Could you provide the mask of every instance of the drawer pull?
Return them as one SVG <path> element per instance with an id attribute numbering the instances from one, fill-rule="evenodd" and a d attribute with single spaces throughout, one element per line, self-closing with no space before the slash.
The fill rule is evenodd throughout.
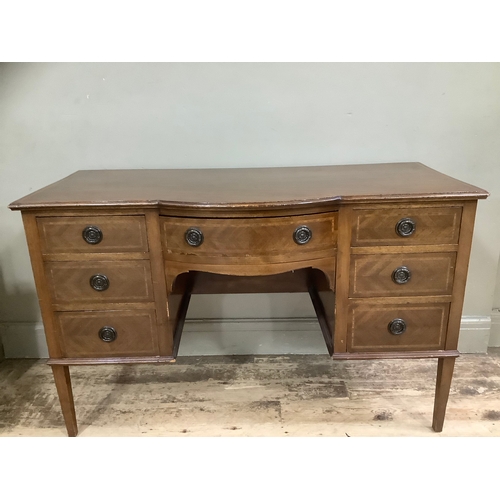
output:
<path id="1" fill-rule="evenodd" d="M 297 228 L 294 230 L 293 238 L 296 244 L 302 245 L 307 243 L 311 240 L 312 236 L 312 232 L 310 228 L 306 226 L 301 226 Z"/>
<path id="2" fill-rule="evenodd" d="M 107 342 L 113 342 L 117 337 L 117 333 L 116 329 L 110 326 L 103 326 L 99 331 L 99 337 L 102 341 Z"/>
<path id="3" fill-rule="evenodd" d="M 204 238 L 202 231 L 200 229 L 191 227 L 187 230 L 185 234 L 185 239 L 187 243 L 191 246 L 196 247 L 200 246 L 203 242 Z"/>
<path id="4" fill-rule="evenodd" d="M 414 233 L 416 229 L 416 225 L 415 221 L 410 218 L 404 218 L 400 220 L 399 220 L 396 225 L 396 233 L 402 237 L 406 237 L 410 236 Z"/>
<path id="5" fill-rule="evenodd" d="M 103 238 L 103 234 L 100 228 L 96 226 L 88 226 L 83 230 L 82 235 L 83 239 L 89 244 L 95 245 L 101 242 Z"/>
<path id="6" fill-rule="evenodd" d="M 393 271 L 392 275 L 392 279 L 394 283 L 399 284 L 404 284 L 408 282 L 411 278 L 411 271 L 405 266 L 400 266 Z"/>
<path id="7" fill-rule="evenodd" d="M 403 334 L 406 330 L 406 324 L 404 320 L 399 318 L 397 318 L 393 320 L 388 324 L 388 329 L 391 334 L 398 335 Z"/>
<path id="8" fill-rule="evenodd" d="M 93 275 L 90 279 L 90 284 L 93 289 L 97 291 L 103 291 L 108 289 L 109 287 L 109 280 L 105 275 L 99 274 L 95 274 L 97 275 Z"/>

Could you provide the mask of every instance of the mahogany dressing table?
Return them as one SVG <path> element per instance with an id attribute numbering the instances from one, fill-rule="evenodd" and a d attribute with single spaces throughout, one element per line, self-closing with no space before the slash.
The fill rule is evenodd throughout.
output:
<path id="1" fill-rule="evenodd" d="M 8 206 L 22 213 L 54 378 L 69 436 L 78 435 L 69 369 L 70 365 L 173 362 L 176 358 L 190 297 L 192 293 L 309 292 L 330 356 L 335 360 L 395 358 L 434 358 L 438 359 L 433 428 L 437 432 L 442 430 L 455 361 L 477 200 L 489 196 L 485 191 L 442 174 L 417 162 L 365 165 L 228 169 L 98 170 L 79 171 Z"/>

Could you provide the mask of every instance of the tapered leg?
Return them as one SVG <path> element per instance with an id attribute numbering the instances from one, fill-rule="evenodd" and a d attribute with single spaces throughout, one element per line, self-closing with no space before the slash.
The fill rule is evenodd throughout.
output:
<path id="1" fill-rule="evenodd" d="M 435 432 L 442 432 L 446 409 L 453 373 L 455 361 L 456 357 L 448 357 L 446 358 L 439 358 L 438 362 L 436 386 L 433 420 L 432 427 Z"/>
<path id="2" fill-rule="evenodd" d="M 72 390 L 69 370 L 69 366 L 59 365 L 53 365 L 51 366 L 53 373 L 58 394 L 61 407 L 67 430 L 68 436 L 75 437 L 78 432 L 75 409 Z"/>

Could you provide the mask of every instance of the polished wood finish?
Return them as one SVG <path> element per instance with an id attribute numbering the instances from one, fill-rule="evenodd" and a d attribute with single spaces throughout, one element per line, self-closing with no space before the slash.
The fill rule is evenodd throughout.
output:
<path id="1" fill-rule="evenodd" d="M 448 304 L 409 304 L 405 303 L 375 304 L 368 300 L 351 300 L 349 309 L 348 351 L 353 352 L 365 351 L 418 350 L 443 349 L 445 340 L 449 308 Z M 396 335 L 389 332 L 388 327 L 390 321 L 401 318 L 406 324 L 406 332 Z"/>
<path id="2" fill-rule="evenodd" d="M 169 312 L 167 308 L 167 293 L 162 252 L 160 230 L 160 219 L 157 211 L 146 211 L 146 219 L 147 229 L 150 251 L 153 288 L 156 312 L 159 352 L 160 356 L 172 356 L 173 350 L 173 326 L 169 317 Z"/>
<path id="3" fill-rule="evenodd" d="M 352 246 L 370 246 L 395 245 L 402 246 L 432 244 L 457 244 L 459 235 L 461 214 L 461 207 L 427 207 L 410 205 L 400 208 L 356 209 L 353 215 Z M 409 236 L 403 237 L 396 232 L 396 226 L 399 221 L 406 218 L 411 218 L 416 224 L 415 232 Z"/>
<path id="4" fill-rule="evenodd" d="M 81 171 L 11 204 L 11 210 L 21 210 L 55 379 L 69 435 L 77 434 L 68 365 L 128 363 L 169 363 L 176 358 L 191 293 L 309 292 L 326 342 L 326 349 L 333 359 L 439 358 L 434 429 L 441 430 L 453 369 L 448 360 L 455 359 L 477 200 L 488 196 L 488 192 L 434 171 L 418 163 L 247 169 L 129 170 Z M 392 272 L 402 265 L 411 270 L 411 279 L 403 284 L 393 283 Z M 106 275 L 109 288 L 98 292 L 89 285 L 92 275 Z M 83 232 L 90 226 L 97 227 L 103 238 L 94 245 L 85 241 Z M 188 245 L 185 232 L 192 228 L 203 233 L 203 242 L 198 246 Z M 109 343 L 99 338 L 99 330 L 104 326 L 116 328 L 117 338 Z M 306 226 L 313 235 L 304 245 L 294 239 L 295 229 Z M 387 325 L 395 319 L 404 320 L 406 329 L 400 336 L 390 332 Z M 408 237 L 397 233 L 397 224 L 403 219 L 412 219 L 406 226 L 415 229 Z"/>
<path id="5" fill-rule="evenodd" d="M 33 213 L 23 213 L 22 216 L 30 257 L 38 299 L 45 331 L 47 344 L 50 357 L 57 358 L 62 356 L 61 348 L 59 338 L 56 332 L 56 320 L 52 306 L 52 296 L 50 287 L 46 278 L 36 217 Z"/>
<path id="6" fill-rule="evenodd" d="M 57 262 L 78 261 L 86 262 L 93 261 L 105 261 L 111 259 L 114 261 L 131 260 L 149 260 L 149 253 L 145 252 L 129 252 L 127 253 L 117 253 L 109 254 L 93 253 L 66 253 L 46 254 L 42 257 L 45 262 L 49 262 L 53 261 Z"/>
<path id="7" fill-rule="evenodd" d="M 154 300 L 150 261 L 139 260 L 135 261 L 60 262 L 48 262 L 45 266 L 47 279 L 54 304 L 63 304 L 69 302 L 77 302 L 86 306 L 91 303 L 150 302 Z M 109 286 L 106 290 L 98 291 L 91 286 L 90 281 L 92 277 L 98 275 L 105 275 L 109 281 Z"/>
<path id="8" fill-rule="evenodd" d="M 461 354 L 456 350 L 434 350 L 426 351 L 420 350 L 418 351 L 401 351 L 371 352 L 339 353 L 335 353 L 332 355 L 332 359 L 337 360 L 366 360 L 389 359 L 433 359 L 437 358 L 440 359 L 450 357 L 456 358 Z"/>
<path id="9" fill-rule="evenodd" d="M 293 262 L 284 262 L 260 264 L 247 264 L 243 265 L 233 264 L 211 264 L 199 263 L 195 264 L 171 262 L 165 263 L 165 270 L 167 277 L 167 287 L 169 291 L 175 282 L 177 276 L 184 273 L 194 271 L 200 271 L 213 274 L 220 274 L 238 277 L 257 277 L 283 274 L 297 270 L 301 270 L 310 267 L 322 271 L 327 277 L 332 288 L 334 289 L 336 261 L 334 253 L 330 257 L 322 259 L 315 259 Z"/>
<path id="10" fill-rule="evenodd" d="M 37 222 L 40 235 L 43 254 L 80 253 L 99 253 L 148 252 L 146 229 L 144 216 L 114 216 L 110 217 L 93 215 L 88 215 L 83 217 L 38 217 Z M 88 244 L 82 236 L 83 231 L 90 226 L 98 227 L 102 232 L 102 241 L 96 244 Z"/>
<path id="11" fill-rule="evenodd" d="M 463 303 L 469 263 L 469 259 L 472 243 L 473 232 L 477 203 L 476 201 L 470 201 L 464 203 L 461 232 L 460 230 L 459 250 L 457 256 L 456 269 L 452 299 L 450 309 L 450 316 L 446 341 L 446 349 L 457 349 Z"/>
<path id="12" fill-rule="evenodd" d="M 287 207 L 321 206 L 347 202 L 399 200 L 461 200 L 487 198 L 488 192 L 445 175 L 416 162 L 354 165 L 222 169 L 104 170 L 79 171 L 62 180 L 33 193 L 11 204 L 10 209 L 68 208 L 129 207 L 164 207 L 181 210 L 190 207 L 200 209 L 230 209 L 234 211 L 257 211 Z"/>
<path id="13" fill-rule="evenodd" d="M 421 295 L 451 295 L 452 291 L 456 253 L 431 253 L 421 254 L 407 253 L 403 254 L 373 255 L 352 255 L 351 260 L 350 283 L 349 297 L 366 297 L 389 296 L 395 297 Z M 403 266 L 410 271 L 410 279 L 404 283 L 396 283 L 393 278 L 393 272 Z"/>
<path id="14" fill-rule="evenodd" d="M 335 294 L 335 308 L 334 312 L 335 318 L 334 347 L 334 352 L 339 353 L 347 352 L 348 311 L 349 281 L 350 257 L 350 247 L 352 224 L 351 225 L 352 209 L 348 206 L 341 209 L 339 214 L 338 249 L 338 255 L 337 259 L 338 267 L 336 275 Z"/>
<path id="15" fill-rule="evenodd" d="M 237 276 L 191 271 L 193 275 L 193 294 L 227 294 L 250 293 L 277 293 L 308 292 L 308 285 L 309 269 L 299 269 L 283 273 L 264 276 Z"/>
<path id="16" fill-rule="evenodd" d="M 69 437 L 76 437 L 78 433 L 78 429 L 73 395 L 69 370 L 69 366 L 55 365 L 51 367 L 52 369 L 54 379 L 67 431 Z"/>
<path id="17" fill-rule="evenodd" d="M 449 395 L 455 362 L 456 357 L 443 357 L 438 360 L 438 365 L 436 383 L 436 388 L 434 408 L 432 427 L 435 432 L 442 432 L 444 421 L 447 403 Z"/>
<path id="18" fill-rule="evenodd" d="M 173 357 L 176 358 L 177 356 L 183 330 L 183 328 L 187 313 L 191 296 L 193 285 L 193 281 L 191 276 L 187 276 L 184 283 L 182 295 L 178 305 L 173 339 Z"/>
<path id="19" fill-rule="evenodd" d="M 83 366 L 88 365 L 98 365 L 121 364 L 152 364 L 173 363 L 177 360 L 172 356 L 122 356 L 118 357 L 88 358 L 50 358 L 47 362 L 48 365 L 79 365 Z"/>
<path id="20" fill-rule="evenodd" d="M 380 255 L 382 249 L 384 254 L 416 253 L 422 254 L 429 253 L 456 252 L 458 249 L 458 244 L 454 245 L 417 245 L 395 246 L 385 246 L 363 247 L 351 247 L 351 255 L 356 255 L 360 254 L 369 255 Z"/>
<path id="21" fill-rule="evenodd" d="M 162 241 L 166 260 L 194 263 L 227 264 L 235 263 L 239 265 L 295 261 L 332 256 L 336 245 L 336 225 L 337 213 L 333 212 L 314 216 L 263 218 L 256 223 L 256 219 L 213 219 L 162 217 Z M 204 239 L 200 246 L 194 247 L 186 243 L 185 234 L 191 227 L 201 231 Z M 294 240 L 294 231 L 304 225 L 312 231 L 311 240 L 304 244 L 297 244 Z"/>
<path id="22" fill-rule="evenodd" d="M 156 319 L 154 311 L 98 311 L 64 312 L 57 314 L 57 318 L 62 346 L 63 356 L 68 358 L 87 357 L 149 356 L 159 355 Z M 103 341 L 99 336 L 99 330 L 106 326 L 113 327 L 117 333 L 116 341 L 108 342 Z"/>
<path id="23" fill-rule="evenodd" d="M 329 280 L 327 275 L 323 272 L 317 269 L 310 268 L 306 270 L 307 290 L 309 294 L 318 320 L 321 328 L 328 352 L 331 356 L 334 352 L 333 340 L 335 335 L 336 326 L 335 303 L 335 297 L 333 280 Z"/>

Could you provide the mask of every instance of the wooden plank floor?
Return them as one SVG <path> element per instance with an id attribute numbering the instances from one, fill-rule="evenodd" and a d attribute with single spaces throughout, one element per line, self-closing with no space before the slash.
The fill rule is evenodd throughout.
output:
<path id="1" fill-rule="evenodd" d="M 128 365 L 77 367 L 71 368 L 80 436 L 437 436 L 500 436 L 500 347 L 485 355 L 463 355 L 458 358 L 443 432 L 439 435 L 431 430 L 436 364 L 436 360 L 331 361 L 326 355 L 205 357 L 185 357 L 170 365 Z M 66 436 L 50 368 L 41 360 L 6 360 L 0 363 L 0 436 Z"/>

